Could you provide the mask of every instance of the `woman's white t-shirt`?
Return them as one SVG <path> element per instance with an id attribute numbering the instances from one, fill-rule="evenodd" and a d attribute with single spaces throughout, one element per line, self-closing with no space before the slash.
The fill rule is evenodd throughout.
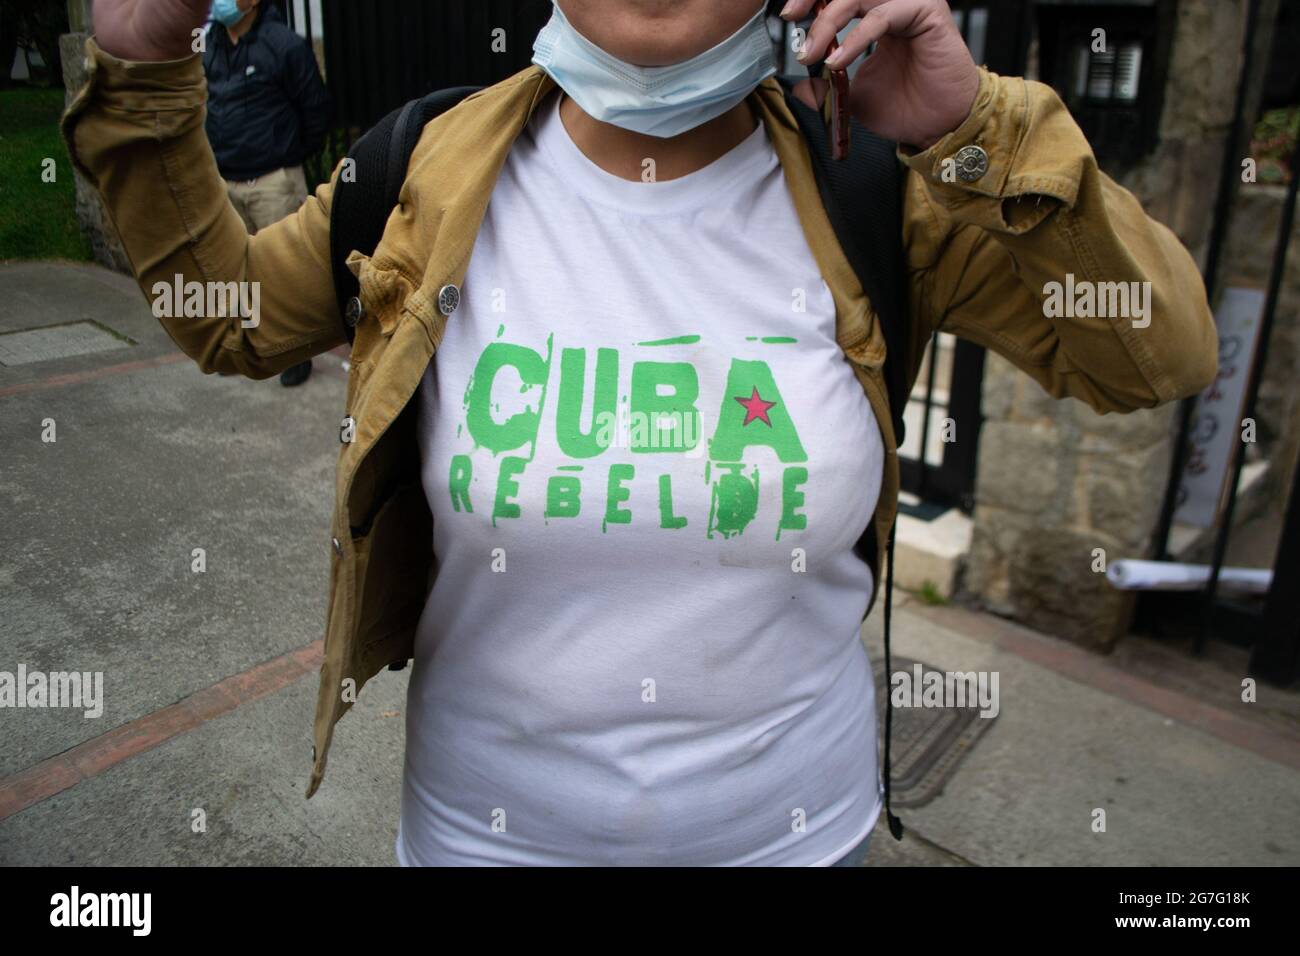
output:
<path id="1" fill-rule="evenodd" d="M 884 451 L 874 415 L 835 339 L 834 302 L 807 245 L 777 157 L 763 127 L 705 169 L 672 181 L 629 182 L 606 173 L 581 154 L 562 124 L 555 95 L 517 140 L 498 179 L 463 285 L 463 298 L 419 390 L 421 475 L 432 512 L 438 573 L 420 623 L 408 699 L 407 746 L 398 854 L 402 864 L 818 865 L 835 861 L 869 832 L 880 809 L 872 674 L 858 631 L 872 587 L 870 568 L 851 550 L 875 511 Z"/>

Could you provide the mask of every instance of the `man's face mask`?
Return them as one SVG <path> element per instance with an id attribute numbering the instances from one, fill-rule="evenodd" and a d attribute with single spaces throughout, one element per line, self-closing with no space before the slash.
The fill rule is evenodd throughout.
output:
<path id="1" fill-rule="evenodd" d="M 556 5 L 552 17 L 535 42 L 533 62 L 550 75 L 565 93 L 593 118 L 636 132 L 663 138 L 676 136 L 718 117 L 742 101 L 763 80 L 777 71 L 763 8 L 734 34 L 709 50 L 681 63 L 657 67 L 641 67 L 619 60 L 579 34 Z"/>
<path id="2" fill-rule="evenodd" d="M 247 11 L 241 10 L 238 5 L 237 0 L 214 0 L 210 15 L 211 19 L 227 27 L 232 26 L 242 20 Z"/>

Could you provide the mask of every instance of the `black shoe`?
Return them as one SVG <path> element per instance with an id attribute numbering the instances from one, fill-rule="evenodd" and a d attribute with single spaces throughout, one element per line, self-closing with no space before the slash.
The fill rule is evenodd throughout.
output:
<path id="1" fill-rule="evenodd" d="M 301 385 L 310 377 L 312 370 L 312 361 L 308 360 L 283 371 L 280 377 L 280 382 L 283 387 L 289 388 Z"/>

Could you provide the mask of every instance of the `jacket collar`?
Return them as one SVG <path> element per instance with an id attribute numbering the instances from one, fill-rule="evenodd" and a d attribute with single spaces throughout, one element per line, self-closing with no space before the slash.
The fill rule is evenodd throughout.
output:
<path id="1" fill-rule="evenodd" d="M 430 189 L 430 201 L 442 210 L 439 237 L 477 235 L 492 192 L 509 151 L 543 101 L 557 88 L 554 79 L 534 64 L 497 85 L 482 91 L 433 121 L 414 154 L 406 186 L 418 203 L 420 190 Z M 748 102 L 766 128 L 780 162 L 809 247 L 832 294 L 837 310 L 837 339 L 842 348 L 862 365 L 878 367 L 884 361 L 884 337 L 874 312 L 834 233 L 822 202 L 813 169 L 813 161 L 779 81 L 769 77 L 750 94 Z M 412 306 L 433 320 L 430 330 L 435 345 L 441 340 L 442 323 L 429 313 L 439 291 L 445 284 L 462 284 L 473 241 L 436 252 L 427 263 L 394 263 L 418 291 Z M 395 254 L 400 248 L 426 248 L 399 227 L 391 238 L 386 231 L 384 243 Z M 464 157 L 472 151 L 479 161 L 467 162 Z"/>

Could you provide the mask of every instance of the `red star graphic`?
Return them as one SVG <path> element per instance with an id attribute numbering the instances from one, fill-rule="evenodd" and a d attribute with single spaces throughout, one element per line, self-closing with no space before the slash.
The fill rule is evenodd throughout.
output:
<path id="1" fill-rule="evenodd" d="M 755 386 L 749 399 L 738 397 L 734 399 L 746 409 L 746 417 L 742 427 L 746 426 L 755 420 L 761 420 L 771 428 L 771 424 L 767 412 L 778 403 L 764 401 L 758 394 Z"/>

